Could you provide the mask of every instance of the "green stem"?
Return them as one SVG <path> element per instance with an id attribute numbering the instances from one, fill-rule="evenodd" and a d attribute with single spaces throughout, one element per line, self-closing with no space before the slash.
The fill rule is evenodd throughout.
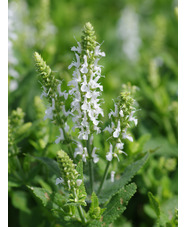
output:
<path id="1" fill-rule="evenodd" d="M 66 145 L 68 146 L 69 154 L 70 157 L 73 161 L 74 156 L 71 144 Z"/>
<path id="2" fill-rule="evenodd" d="M 86 224 L 87 222 L 86 218 L 85 218 L 83 210 L 80 204 L 78 207 L 77 205 L 78 212 L 80 217 L 83 224 Z M 75 188 L 73 191 L 74 198 L 76 199 L 77 198 L 77 194 Z"/>
<path id="3" fill-rule="evenodd" d="M 93 163 L 91 158 L 89 161 L 89 169 L 90 179 L 90 183 L 91 195 L 94 190 L 94 185 L 93 184 L 94 180 L 93 167 Z"/>
<path id="4" fill-rule="evenodd" d="M 72 148 L 71 143 L 67 144 L 67 146 L 69 151 L 69 155 L 72 160 L 73 160 L 74 156 L 74 154 Z M 65 131 L 63 126 L 62 128 L 64 135 L 64 140 L 69 140 L 70 139 L 71 141 L 70 136 L 69 138 Z"/>
<path id="5" fill-rule="evenodd" d="M 91 189 L 90 194 L 91 192 L 91 195 L 94 190 L 94 183 L 93 185 L 94 181 L 94 177 L 93 166 L 93 162 L 91 154 L 90 141 L 90 137 L 88 137 L 87 144 L 87 149 L 89 157 L 89 168 L 90 182 L 90 191 Z"/>
<path id="6" fill-rule="evenodd" d="M 83 210 L 80 204 L 77 208 L 79 213 L 79 215 L 81 219 L 83 224 L 86 224 L 87 222 L 87 221 L 84 215 Z"/>
<path id="7" fill-rule="evenodd" d="M 108 172 L 109 168 L 111 162 L 109 160 L 107 163 L 107 166 L 106 166 L 104 174 L 99 188 L 97 194 L 98 196 L 99 194 L 100 193 L 104 183 L 107 177 Z"/>

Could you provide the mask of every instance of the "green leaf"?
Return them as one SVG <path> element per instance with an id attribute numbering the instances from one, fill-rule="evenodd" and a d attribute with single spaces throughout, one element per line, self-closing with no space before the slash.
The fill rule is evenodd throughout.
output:
<path id="1" fill-rule="evenodd" d="M 152 193 L 150 192 L 148 192 L 148 195 L 150 203 L 156 214 L 159 219 L 160 216 L 160 208 L 159 203 Z"/>
<path id="2" fill-rule="evenodd" d="M 99 203 L 98 198 L 95 193 L 94 191 L 91 196 L 91 205 L 88 213 L 90 217 L 90 218 L 98 220 L 102 219 L 101 218 L 102 213 L 106 210 L 105 209 L 101 209 L 99 206 Z"/>
<path id="3" fill-rule="evenodd" d="M 23 191 L 16 191 L 12 193 L 12 202 L 13 206 L 29 214 L 30 212 L 31 214 L 31 210 L 28 208 L 27 201 L 27 193 Z"/>
<path id="4" fill-rule="evenodd" d="M 88 225 L 88 227 L 101 227 L 102 225 L 102 223 L 101 222 L 97 220 L 95 220 L 91 221 Z"/>
<path id="5" fill-rule="evenodd" d="M 43 188 L 36 187 L 32 187 L 28 186 L 28 187 L 33 193 L 42 203 L 44 207 L 46 207 L 50 209 L 61 209 L 63 211 L 62 209 L 63 207 L 66 203 L 66 198 L 62 195 L 58 193 L 52 193 L 48 190 Z"/>
<path id="6" fill-rule="evenodd" d="M 93 209 L 97 207 L 99 207 L 98 197 L 96 196 L 95 192 L 93 192 L 91 198 L 91 208 Z"/>
<path id="7" fill-rule="evenodd" d="M 48 167 L 49 171 L 54 174 L 60 177 L 61 175 L 60 169 L 58 164 L 55 160 L 45 157 L 32 157 L 38 160 Z"/>
<path id="8" fill-rule="evenodd" d="M 101 194 L 100 192 L 99 201 L 100 203 L 104 203 L 107 201 L 129 182 L 132 178 L 137 172 L 145 163 L 147 160 L 149 156 L 148 152 L 144 157 L 128 166 L 126 168 L 123 175 L 122 174 L 121 178 L 113 183 L 112 183 L 102 190 Z"/>
<path id="9" fill-rule="evenodd" d="M 117 218 L 126 210 L 126 206 L 128 203 L 128 202 L 135 193 L 137 188 L 135 184 L 136 183 L 132 183 L 124 187 L 114 196 L 112 198 L 106 207 L 106 211 L 103 214 L 103 227 L 105 224 L 109 224 L 111 223 Z"/>

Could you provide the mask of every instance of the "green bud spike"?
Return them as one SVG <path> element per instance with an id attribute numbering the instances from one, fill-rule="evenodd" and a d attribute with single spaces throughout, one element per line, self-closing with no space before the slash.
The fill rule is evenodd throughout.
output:
<path id="1" fill-rule="evenodd" d="M 14 128 L 18 126 L 21 126 L 24 122 L 24 118 L 25 114 L 22 110 L 22 109 L 18 107 L 17 109 L 12 111 L 10 118 L 11 124 L 13 128 L 14 126 Z"/>
<path id="2" fill-rule="evenodd" d="M 37 69 L 41 77 L 42 83 L 50 94 L 50 95 L 54 97 L 57 90 L 57 81 L 54 75 L 53 74 L 51 69 L 46 63 L 41 56 L 36 51 L 34 54 L 34 57 L 36 64 Z"/>
<path id="3" fill-rule="evenodd" d="M 134 100 L 131 96 L 131 93 L 127 91 L 125 91 L 121 93 L 120 98 L 120 108 L 123 112 L 124 117 L 130 115 L 133 108 Z"/>
<path id="4" fill-rule="evenodd" d="M 96 38 L 94 29 L 90 22 L 87 22 L 84 27 L 82 34 L 83 32 L 83 34 L 81 38 L 82 39 L 81 43 L 82 47 L 82 57 L 84 54 L 91 53 L 92 51 L 94 52 L 96 45 Z"/>
<path id="5" fill-rule="evenodd" d="M 64 181 L 65 188 L 70 192 L 74 192 L 72 191 L 78 188 L 77 182 L 78 174 L 78 173 L 75 168 L 75 165 L 68 155 L 64 151 L 60 150 L 57 154 L 57 159 L 60 166 L 61 174 Z"/>
<path id="6" fill-rule="evenodd" d="M 35 52 L 34 55 L 35 63 L 36 61 L 36 66 L 38 71 L 42 76 L 44 78 L 50 77 L 48 76 L 51 74 L 51 70 L 50 68 L 43 59 L 39 53 Z"/>

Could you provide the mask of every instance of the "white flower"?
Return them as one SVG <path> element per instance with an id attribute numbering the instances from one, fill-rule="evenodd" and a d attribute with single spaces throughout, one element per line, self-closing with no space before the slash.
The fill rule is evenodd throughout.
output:
<path id="1" fill-rule="evenodd" d="M 93 162 L 96 163 L 100 160 L 99 159 L 98 156 L 95 152 L 97 148 L 95 147 L 94 146 L 92 153 Z"/>
<path id="2" fill-rule="evenodd" d="M 114 113 L 111 109 L 111 111 L 108 116 L 109 116 L 110 119 L 112 115 L 115 117 L 119 116 L 118 115 L 118 108 L 117 104 L 113 105 L 115 106 L 115 110 Z"/>
<path id="3" fill-rule="evenodd" d="M 114 139 L 115 138 L 118 138 L 120 134 L 121 129 L 120 126 L 120 120 L 118 120 L 118 124 L 116 129 L 113 134 Z"/>
<path id="4" fill-rule="evenodd" d="M 48 119 L 47 118 L 52 120 L 53 118 L 53 111 L 55 108 L 55 101 L 53 97 L 52 100 L 52 106 L 45 110 L 45 113 L 44 120 Z"/>
<path id="5" fill-rule="evenodd" d="M 111 182 L 114 182 L 115 171 L 111 171 Z"/>
<path id="6" fill-rule="evenodd" d="M 124 146 L 124 143 L 120 142 L 121 143 L 116 143 L 116 147 L 118 150 L 122 150 Z"/>
<path id="7" fill-rule="evenodd" d="M 78 42 L 77 41 L 78 47 L 73 46 L 71 49 L 73 51 L 77 51 L 78 53 L 82 53 L 80 52 L 82 51 L 81 44 Z"/>
<path id="8" fill-rule="evenodd" d="M 122 153 L 126 155 L 127 157 L 127 153 L 123 151 L 122 151 L 124 147 L 124 143 L 120 142 L 121 143 L 116 143 L 116 147 L 118 151 L 119 154 L 123 154 Z"/>
<path id="9" fill-rule="evenodd" d="M 82 84 L 81 89 L 82 92 L 87 92 L 89 90 L 87 80 L 87 78 L 84 74 L 83 77 L 84 81 L 80 84 Z"/>
<path id="10" fill-rule="evenodd" d="M 62 109 L 63 113 L 65 116 L 66 117 L 70 115 L 74 115 L 70 112 L 72 111 L 67 111 L 65 110 L 65 106 L 63 104 Z"/>
<path id="11" fill-rule="evenodd" d="M 86 149 L 86 147 L 82 147 L 84 146 L 78 141 L 76 141 L 77 145 L 77 148 L 75 148 L 74 157 L 76 158 L 77 155 L 81 155 L 82 157 L 82 159 L 85 163 L 86 161 L 86 157 L 88 157 L 87 147 Z"/>
<path id="12" fill-rule="evenodd" d="M 95 70 L 97 75 L 100 75 L 101 71 L 101 67 L 102 66 L 98 65 L 98 61 L 100 60 L 98 57 L 96 60 L 95 58 L 94 65 L 94 70 Z"/>
<path id="13" fill-rule="evenodd" d="M 80 64 L 80 58 L 78 54 L 76 53 L 75 52 L 76 60 L 78 61 L 75 62 L 74 60 L 68 67 L 68 69 L 70 69 L 74 66 L 77 68 L 79 68 Z"/>
<path id="14" fill-rule="evenodd" d="M 126 133 L 126 128 L 122 134 L 122 138 L 125 139 L 127 139 L 132 142 L 133 142 L 133 140 L 132 136 Z"/>
<path id="15" fill-rule="evenodd" d="M 58 90 L 59 97 L 64 96 L 65 100 L 67 100 L 68 96 L 68 92 L 66 90 L 63 92 L 61 92 L 61 85 L 60 83 L 57 87 L 57 92 Z"/>
<path id="16" fill-rule="evenodd" d="M 103 131 L 108 131 L 110 133 L 114 132 L 113 131 L 113 130 L 110 125 L 106 127 Z"/>
<path id="17" fill-rule="evenodd" d="M 103 90 L 103 86 L 96 82 L 99 80 L 100 76 L 97 76 L 97 77 L 93 79 L 93 76 L 95 76 L 95 74 L 92 74 L 89 82 L 89 86 L 93 89 L 99 88 L 102 92 Z"/>
<path id="18" fill-rule="evenodd" d="M 64 182 L 64 180 L 60 177 L 61 178 L 57 178 L 56 181 L 56 185 L 57 185 Z"/>
<path id="19" fill-rule="evenodd" d="M 78 127 L 81 129 L 79 133 L 78 139 L 79 137 L 79 139 L 88 140 L 88 136 L 90 132 L 89 127 L 88 125 L 84 130 L 84 127 L 80 127 L 82 126 Z"/>
<path id="20" fill-rule="evenodd" d="M 63 129 L 62 128 L 58 129 L 60 130 L 60 136 L 58 136 L 58 137 L 55 141 L 56 144 L 60 143 L 59 142 L 64 140 L 64 136 Z"/>
<path id="21" fill-rule="evenodd" d="M 95 50 L 94 55 L 97 56 L 101 56 L 105 57 L 105 53 L 100 51 L 100 45 L 99 45 L 95 47 Z"/>
<path id="22" fill-rule="evenodd" d="M 46 91 L 47 90 L 45 86 L 42 86 L 43 90 L 43 91 L 40 97 L 42 100 L 43 96 L 46 97 L 47 97 L 49 92 L 47 94 Z"/>
<path id="23" fill-rule="evenodd" d="M 77 186 L 79 187 L 81 185 L 82 181 L 81 179 L 77 179 L 76 182 Z"/>
<path id="24" fill-rule="evenodd" d="M 119 113 L 121 117 L 124 117 L 123 110 L 119 110 L 121 111 Z"/>
<path id="25" fill-rule="evenodd" d="M 129 116 L 129 121 L 134 121 L 135 127 L 137 125 L 138 121 L 138 119 L 134 117 L 133 118 L 133 113 L 134 115 L 135 111 L 131 111 L 131 114 Z"/>
<path id="26" fill-rule="evenodd" d="M 65 127 L 64 128 L 65 132 L 69 132 L 70 127 L 69 126 L 66 121 L 65 123 Z"/>
<path id="27" fill-rule="evenodd" d="M 76 52 L 80 53 L 81 49 L 80 43 L 78 43 L 78 47 L 73 47 L 71 51 L 75 51 L 77 61 L 75 62 L 73 61 L 69 67 L 69 70 L 73 66 L 75 66 L 75 69 L 73 73 L 73 77 L 72 81 L 67 84 L 72 87 L 69 91 L 69 95 L 71 95 L 73 99 L 71 106 L 71 113 L 75 114 L 72 119 L 74 123 L 73 129 L 78 128 L 79 132 L 78 138 L 80 139 L 87 140 L 91 132 L 90 129 L 90 120 L 93 124 L 92 129 L 98 133 L 101 133 L 99 126 L 98 126 L 100 122 L 98 118 L 100 115 L 104 116 L 104 114 L 99 102 L 100 102 L 99 96 L 103 90 L 103 86 L 98 83 L 98 81 L 101 76 L 101 66 L 97 64 L 99 60 L 98 56 L 105 56 L 104 52 L 100 52 L 100 45 L 96 46 L 94 53 L 95 59 L 93 64 L 89 65 L 90 60 L 92 61 L 93 56 L 87 51 L 87 52 L 80 61 L 80 57 Z M 85 75 L 90 71 L 90 76 Z M 96 91 L 99 89 L 100 91 Z"/>
<path id="28" fill-rule="evenodd" d="M 111 143 L 110 145 L 109 152 L 107 152 L 106 158 L 108 161 L 112 161 L 113 156 L 113 152 L 112 151 L 113 147 Z"/>
<path id="29" fill-rule="evenodd" d="M 84 64 L 82 64 L 82 67 L 80 71 L 81 71 L 81 72 L 86 74 L 88 71 L 88 67 L 87 69 L 88 65 L 87 61 L 87 57 L 85 54 L 83 58 L 84 58 Z"/>

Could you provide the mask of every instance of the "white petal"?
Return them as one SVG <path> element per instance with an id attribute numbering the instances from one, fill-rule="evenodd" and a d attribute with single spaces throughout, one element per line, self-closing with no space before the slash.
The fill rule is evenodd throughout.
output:
<path id="1" fill-rule="evenodd" d="M 58 137 L 55 141 L 56 145 L 57 144 L 61 141 L 60 137 Z"/>
<path id="2" fill-rule="evenodd" d="M 117 143 L 116 146 L 117 149 L 121 149 L 122 151 L 124 144 L 125 143 Z"/>
<path id="3" fill-rule="evenodd" d="M 76 182 L 77 186 L 79 187 L 81 185 L 82 181 L 81 179 L 77 179 Z"/>
<path id="4" fill-rule="evenodd" d="M 112 154 L 113 153 L 108 152 L 106 156 L 106 158 L 108 161 L 112 161 L 112 157 L 113 159 Z"/>
<path id="5" fill-rule="evenodd" d="M 55 141 L 56 145 L 57 144 L 62 140 L 64 140 L 64 134 L 62 128 L 58 129 L 60 130 L 60 135 Z"/>
<path id="6" fill-rule="evenodd" d="M 119 113 L 121 117 L 124 117 L 123 110 L 119 110 L 121 111 Z"/>
<path id="7" fill-rule="evenodd" d="M 132 136 L 129 135 L 125 133 L 122 134 L 123 139 L 127 139 L 132 142 L 133 142 L 133 140 Z"/>
<path id="8" fill-rule="evenodd" d="M 107 132 L 112 133 L 113 129 L 109 126 L 108 126 L 102 131 L 109 131 Z"/>
<path id="9" fill-rule="evenodd" d="M 106 159 L 109 161 L 111 161 L 113 157 L 112 155 L 113 155 L 112 151 L 113 147 L 111 143 L 109 149 L 109 152 L 107 152 Z"/>
<path id="10" fill-rule="evenodd" d="M 86 94 L 87 99 L 88 98 L 91 98 L 92 96 L 92 94 L 89 90 Z"/>
<path id="11" fill-rule="evenodd" d="M 65 123 L 65 127 L 64 128 L 65 132 L 68 132 L 70 128 L 68 124 L 67 123 L 66 121 Z"/>
<path id="12" fill-rule="evenodd" d="M 113 132 L 113 137 L 116 138 L 118 138 L 120 133 L 119 130 L 116 129 L 114 133 Z"/>
<path id="13" fill-rule="evenodd" d="M 81 53 L 82 48 L 81 50 L 81 45 L 78 41 L 77 44 L 78 42 L 78 47 L 73 46 L 71 49 L 73 51 L 78 51 L 76 52 Z"/>
<path id="14" fill-rule="evenodd" d="M 105 56 L 105 53 L 100 51 L 99 47 L 100 49 L 100 45 L 99 45 L 95 47 L 95 56 Z"/>
<path id="15" fill-rule="evenodd" d="M 93 159 L 93 162 L 96 163 L 100 160 L 99 159 L 97 155 L 95 155 Z"/>
<path id="16" fill-rule="evenodd" d="M 64 182 L 64 180 L 60 177 L 61 178 L 57 178 L 56 181 L 56 185 L 57 185 Z"/>

